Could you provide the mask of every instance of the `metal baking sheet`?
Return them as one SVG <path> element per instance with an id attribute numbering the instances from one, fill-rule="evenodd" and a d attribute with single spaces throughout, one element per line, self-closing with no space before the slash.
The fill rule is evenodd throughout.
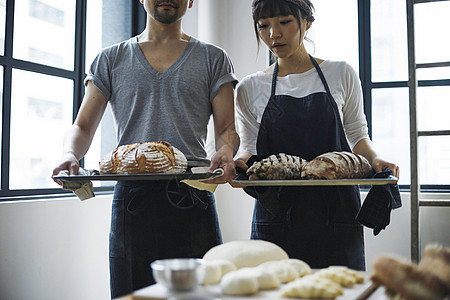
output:
<path id="1" fill-rule="evenodd" d="M 217 170 L 211 173 L 184 173 L 180 174 L 164 173 L 138 174 L 119 174 L 97 175 L 81 176 L 83 175 L 59 176 L 55 176 L 52 178 L 67 182 L 74 182 L 97 181 L 132 181 L 155 180 L 201 180 L 205 180 L 217 177 L 223 174 L 223 170 Z"/>
<path id="2" fill-rule="evenodd" d="M 324 179 L 318 180 L 257 180 L 233 180 L 234 183 L 236 183 L 247 186 L 323 186 L 356 185 L 377 185 L 396 184 L 399 178 L 391 176 L 387 178 L 375 178 L 353 179 L 342 179 L 328 180 Z"/>

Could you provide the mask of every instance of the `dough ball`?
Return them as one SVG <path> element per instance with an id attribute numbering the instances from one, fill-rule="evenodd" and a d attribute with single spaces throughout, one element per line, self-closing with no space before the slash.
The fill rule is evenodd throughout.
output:
<path id="1" fill-rule="evenodd" d="M 258 282 L 255 276 L 246 272 L 232 271 L 234 272 L 227 273 L 222 279 L 220 283 L 221 288 L 223 294 L 228 295 L 242 296 L 249 295 L 257 293 L 259 289 Z"/>
<path id="2" fill-rule="evenodd" d="M 250 276 L 252 276 L 256 278 L 258 283 L 258 286 L 260 290 L 265 290 L 278 289 L 281 283 L 275 273 L 256 267 L 251 267 L 253 268 L 243 268 L 238 270 L 239 273 L 246 273 Z"/>
<path id="3" fill-rule="evenodd" d="M 311 274 L 312 271 L 309 265 L 305 262 L 299 259 L 292 258 L 282 261 L 293 267 L 298 273 L 300 278 L 301 277 Z"/>
<path id="4" fill-rule="evenodd" d="M 260 268 L 266 271 L 274 273 L 278 278 L 281 283 L 286 283 L 294 280 L 300 276 L 296 269 L 291 265 L 284 260 L 279 260 L 281 261 L 269 261 L 262 264 L 257 267 Z"/>
<path id="5" fill-rule="evenodd" d="M 222 259 L 218 259 L 216 260 L 210 260 L 206 261 L 206 269 L 205 278 L 203 282 L 204 285 L 217 284 L 225 274 L 226 274 L 237 269 L 237 267 L 231 262 L 227 260 Z"/>
<path id="6" fill-rule="evenodd" d="M 246 267 L 254 267 L 268 261 L 288 259 L 289 258 L 286 252 L 276 244 L 267 241 L 259 240 L 246 240 L 244 241 L 233 241 L 216 246 L 210 249 L 203 257 L 206 260 L 225 259 L 230 261 L 235 264 L 238 269 Z"/>

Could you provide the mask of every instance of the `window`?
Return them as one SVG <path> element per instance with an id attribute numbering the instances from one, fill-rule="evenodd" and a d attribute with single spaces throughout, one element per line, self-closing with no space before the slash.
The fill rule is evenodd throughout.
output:
<path id="1" fill-rule="evenodd" d="M 406 18 L 406 0 L 376 0 L 363 9 L 370 9 L 371 47 L 371 64 L 371 74 L 366 74 L 366 79 L 363 83 L 366 90 L 370 90 L 369 99 L 371 107 L 371 124 L 373 140 L 380 152 L 399 164 L 401 171 L 400 184 L 406 186 L 410 185 L 410 148 L 408 74 L 408 60 Z M 416 64 L 424 64 L 450 62 L 450 40 L 443 37 L 440 28 L 449 28 L 450 1 L 423 2 L 415 5 L 415 13 L 414 20 Z M 447 95 L 450 91 L 450 66 L 435 68 L 419 68 L 416 72 L 418 80 L 417 99 L 417 122 L 419 131 L 435 131 L 450 130 L 450 125 L 444 112 L 450 111 L 450 99 Z M 419 181 L 423 189 L 435 188 L 448 190 L 450 186 L 450 135 L 418 137 L 418 145 Z"/>
<path id="2" fill-rule="evenodd" d="M 132 20 L 139 20 L 135 15 L 144 13 L 139 2 L 124 0 L 116 1 L 88 0 L 66 0 L 62 1 L 46 0 L 0 0 L 0 93 L 3 103 L 0 107 L 2 135 L 0 139 L 2 147 L 0 197 L 5 200 L 15 196 L 28 196 L 61 193 L 61 189 L 50 179 L 51 173 L 61 157 L 63 136 L 72 123 L 82 99 L 86 72 L 95 56 L 102 48 L 126 39 L 137 33 L 137 26 Z M 87 168 L 96 168 L 101 156 L 112 150 L 115 145 L 115 137 L 111 114 L 107 111 L 88 154 L 81 163 Z M 111 183 L 95 183 L 96 191 L 111 190 Z"/>

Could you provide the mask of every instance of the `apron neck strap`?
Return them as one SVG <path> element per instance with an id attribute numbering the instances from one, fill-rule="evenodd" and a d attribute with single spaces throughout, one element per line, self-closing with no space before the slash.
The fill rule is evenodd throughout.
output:
<path id="1" fill-rule="evenodd" d="M 310 55 L 309 55 L 312 62 L 314 66 L 317 71 L 320 78 L 324 86 L 327 93 L 327 94 L 331 96 L 331 93 L 329 87 L 325 78 L 321 70 L 321 69 L 315 59 Z"/>
<path id="2" fill-rule="evenodd" d="M 321 70 L 321 69 L 315 59 L 310 55 L 309 56 L 314 66 L 317 71 L 320 78 L 323 84 L 328 95 L 332 95 L 331 94 L 329 87 L 325 78 Z M 272 78 L 271 97 L 274 97 L 275 95 L 277 78 L 278 68 L 278 60 L 276 60 Z"/>
<path id="3" fill-rule="evenodd" d="M 273 70 L 272 84 L 271 93 L 271 97 L 273 97 L 275 96 L 276 84 L 277 80 L 278 66 L 278 58 L 275 63 L 274 72 Z"/>

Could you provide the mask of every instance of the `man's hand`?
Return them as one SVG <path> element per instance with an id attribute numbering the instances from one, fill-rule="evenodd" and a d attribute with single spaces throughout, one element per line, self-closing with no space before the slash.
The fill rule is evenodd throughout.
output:
<path id="1" fill-rule="evenodd" d="M 221 167 L 224 171 L 224 174 L 221 176 L 204 182 L 208 183 L 217 184 L 221 184 L 229 182 L 236 176 L 235 165 L 233 159 L 233 149 L 225 144 L 218 150 L 212 158 L 209 170 L 211 172 Z"/>
<path id="2" fill-rule="evenodd" d="M 61 172 L 59 171 L 67 170 L 69 171 L 69 175 L 77 175 L 80 166 L 79 162 L 73 154 L 67 154 L 62 158 L 62 162 L 53 170 L 52 177 L 57 175 Z M 53 179 L 57 184 L 62 185 L 62 184 L 59 180 Z"/>

